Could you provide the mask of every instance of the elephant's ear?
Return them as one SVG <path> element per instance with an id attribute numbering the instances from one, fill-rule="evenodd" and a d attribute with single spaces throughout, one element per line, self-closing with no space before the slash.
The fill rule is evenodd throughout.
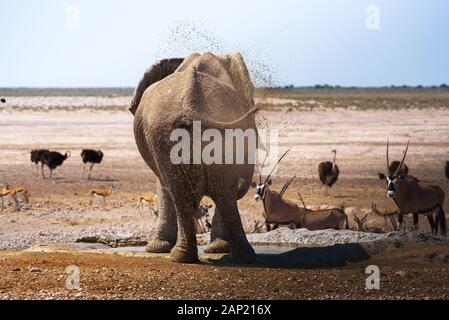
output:
<path id="1" fill-rule="evenodd" d="M 145 91 L 148 87 L 157 82 L 163 79 L 173 73 L 179 66 L 184 60 L 184 58 L 172 58 L 168 59 L 163 59 L 158 61 L 148 68 L 145 72 L 138 84 L 134 92 L 133 97 L 131 103 L 130 112 L 134 115 L 136 110 Z"/>
<path id="2" fill-rule="evenodd" d="M 226 58 L 228 64 L 227 68 L 232 80 L 235 87 L 238 91 L 242 100 L 242 102 L 247 109 L 251 109 L 254 105 L 254 87 L 251 81 L 248 70 L 244 61 L 240 53 L 232 53 L 234 54 L 227 55 Z"/>

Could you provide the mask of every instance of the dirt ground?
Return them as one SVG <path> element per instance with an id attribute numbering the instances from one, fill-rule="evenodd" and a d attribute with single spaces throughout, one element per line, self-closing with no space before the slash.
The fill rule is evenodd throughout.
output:
<path id="1" fill-rule="evenodd" d="M 231 265 L 227 260 L 211 261 L 190 265 L 172 263 L 169 259 L 161 257 L 132 257 L 113 254 L 83 253 L 70 253 L 0 252 L 0 299 L 449 299 L 449 245 L 432 245 L 420 245 L 406 249 L 391 249 L 382 254 L 357 263 L 348 262 L 345 266 L 330 268 L 300 268 L 293 265 L 271 265 L 269 255 L 259 255 L 255 264 L 250 266 Z M 365 271 L 368 265 L 377 265 L 380 271 L 380 289 L 366 290 L 366 280 L 369 275 Z M 66 289 L 66 282 L 70 274 L 66 272 L 66 268 L 75 265 L 80 269 L 80 289 Z M 301 257 L 301 251 L 296 254 Z"/>
<path id="2" fill-rule="evenodd" d="M 8 104 L 0 110 L 0 182 L 14 186 L 25 185 L 30 191 L 32 207 L 15 213 L 9 206 L 0 213 L 0 249 L 22 249 L 36 243 L 71 242 L 79 235 L 104 232 L 120 227 L 113 232 L 146 233 L 154 226 L 154 218 L 147 212 L 138 212 L 135 196 L 143 192 L 155 192 L 155 178 L 141 158 L 135 144 L 132 129 L 132 116 L 126 109 L 127 97 L 102 97 L 97 99 L 80 97 L 7 97 Z M 176 265 L 164 259 L 90 255 L 21 253 L 4 251 L 0 253 L 0 297 L 7 298 L 206 298 L 363 298 L 416 297 L 447 298 L 447 258 L 428 260 L 427 255 L 446 255 L 447 247 L 424 247 L 374 257 L 368 262 L 381 265 L 386 279 L 381 290 L 365 292 L 364 287 L 364 262 L 340 268 L 313 270 L 253 267 L 194 265 Z M 374 202 L 381 208 L 394 208 L 394 203 L 386 197 L 384 182 L 378 180 L 377 173 L 385 171 L 385 140 L 390 137 L 390 159 L 399 159 L 407 141 L 411 142 L 406 162 L 412 175 L 437 182 L 447 191 L 449 184 L 443 173 L 444 161 L 449 160 L 449 106 L 447 94 L 434 100 L 414 96 L 402 109 L 395 106 L 403 102 L 395 96 L 382 96 L 377 107 L 361 108 L 365 99 L 372 106 L 375 95 L 364 96 L 335 97 L 335 108 L 328 96 L 302 98 L 292 94 L 284 95 L 265 93 L 258 97 L 258 103 L 264 107 L 257 117 L 260 127 L 279 133 L 279 153 L 292 147 L 273 179 L 273 189 L 279 191 L 288 178 L 296 174 L 297 178 L 286 193 L 286 197 L 295 200 L 299 190 L 308 205 L 338 205 L 366 209 Z M 54 183 L 36 176 L 36 168 L 30 161 L 29 151 L 34 148 L 47 148 L 62 152 L 71 151 L 71 157 L 54 172 Z M 320 161 L 331 160 L 333 148 L 337 148 L 337 162 L 342 174 L 328 198 L 318 180 L 317 166 Z M 82 164 L 80 154 L 82 148 L 101 149 L 105 155 L 103 162 L 94 168 L 92 181 L 81 179 Z M 262 219 L 262 205 L 254 201 L 253 189 L 238 204 L 247 230 L 252 221 Z M 75 263 L 83 270 L 83 290 L 76 293 L 68 292 L 62 287 L 65 267 Z M 87 192 L 91 187 L 118 185 L 118 192 L 110 197 L 104 206 L 100 201 L 90 208 Z M 367 224 L 383 226 L 383 220 L 370 215 Z M 28 272 L 30 266 L 37 266 L 42 272 Z M 426 219 L 421 218 L 420 228 L 427 229 Z M 406 276 L 396 276 L 398 271 L 404 271 Z M 394 103 L 395 108 L 389 108 L 389 102 Z M 117 281 L 102 281 L 111 277 Z M 444 210 L 449 210 L 448 200 Z"/>

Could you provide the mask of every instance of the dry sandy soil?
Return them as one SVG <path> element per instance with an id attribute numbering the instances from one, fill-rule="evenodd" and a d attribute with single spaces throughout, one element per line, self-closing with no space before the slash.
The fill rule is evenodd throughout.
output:
<path id="1" fill-rule="evenodd" d="M 416 245 L 411 248 L 390 249 L 359 262 L 342 261 L 341 266 L 327 266 L 305 267 L 300 264 L 304 260 L 305 252 L 298 249 L 284 258 L 290 263 L 276 263 L 276 256 L 258 255 L 256 263 L 250 266 L 235 265 L 224 259 L 218 260 L 210 258 L 200 264 L 193 265 L 177 264 L 164 257 L 136 257 L 113 254 L 67 252 L 48 253 L 26 252 L 0 252 L 0 299 L 449 299 L 449 245 Z M 380 271 L 380 289 L 368 290 L 364 287 L 368 275 L 365 271 L 368 265 L 377 265 Z M 76 265 L 80 271 L 80 290 L 66 289 L 66 281 L 69 276 L 65 268 Z M 314 254 L 310 254 L 306 259 L 313 260 Z"/>
<path id="2" fill-rule="evenodd" d="M 0 182 L 13 186 L 24 185 L 30 189 L 31 207 L 15 212 L 9 207 L 0 212 L 0 249 L 17 250 L 39 243 L 72 242 L 81 237 L 103 235 L 115 238 L 133 238 L 144 239 L 150 234 L 155 222 L 149 211 L 139 212 L 135 198 L 138 193 L 155 191 L 155 178 L 138 153 L 132 131 L 132 115 L 125 109 L 130 97 L 42 97 L 10 96 L 0 110 Z M 449 94 L 381 94 L 376 106 L 376 93 L 358 94 L 304 94 L 260 91 L 257 101 L 265 109 L 257 115 L 260 127 L 279 132 L 279 152 L 292 147 L 273 179 L 273 190 L 279 190 L 294 173 L 298 176 L 285 195 L 295 201 L 299 190 L 308 205 L 342 205 L 353 208 L 351 212 L 366 211 L 374 201 L 379 208 L 394 207 L 394 203 L 386 198 L 384 182 L 378 180 L 377 173 L 385 170 L 385 140 L 390 137 L 390 159 L 398 159 L 407 141 L 411 142 L 406 163 L 417 177 L 438 182 L 447 192 L 449 184 L 443 173 L 444 161 L 449 160 Z M 24 297 L 173 298 L 209 298 L 214 291 L 216 298 L 323 298 L 330 297 L 353 298 L 421 297 L 448 298 L 447 288 L 443 288 L 449 277 L 446 258 L 430 262 L 425 256 L 448 251 L 446 247 L 423 246 L 415 249 L 399 250 L 394 254 L 372 257 L 373 261 L 386 267 L 385 291 L 364 292 L 364 263 L 334 269 L 312 270 L 200 265 L 196 266 L 175 265 L 164 259 L 89 255 L 21 253 L 4 251 L 0 253 L 0 297 L 20 298 Z M 47 148 L 63 152 L 70 150 L 73 155 L 54 172 L 54 183 L 36 176 L 36 169 L 28 159 L 31 148 Z M 331 160 L 333 148 L 338 149 L 337 160 L 342 175 L 328 197 L 324 197 L 316 169 L 319 161 Z M 85 291 L 78 295 L 58 289 L 66 266 L 75 262 L 86 271 Z M 94 168 L 92 182 L 80 178 L 82 167 L 80 153 L 82 148 L 102 149 L 105 154 L 104 161 Z M 255 191 L 251 190 L 238 204 L 247 231 L 255 220 L 262 220 L 262 206 L 253 199 Z M 100 202 L 90 208 L 87 192 L 91 187 L 118 185 L 118 192 L 109 198 L 105 206 Z M 370 215 L 367 224 L 383 226 L 383 221 Z M 27 271 L 28 266 L 35 266 L 43 270 L 35 273 Z M 112 275 L 118 280 L 113 283 L 101 281 Z M 429 228 L 422 217 L 420 226 L 423 230 Z M 205 274 L 212 280 L 207 281 L 196 281 Z M 406 276 L 395 276 L 399 270 L 405 270 Z M 190 276 L 181 280 L 181 272 Z M 216 292 L 217 283 L 224 289 Z M 429 272 L 420 272 L 426 267 Z"/>

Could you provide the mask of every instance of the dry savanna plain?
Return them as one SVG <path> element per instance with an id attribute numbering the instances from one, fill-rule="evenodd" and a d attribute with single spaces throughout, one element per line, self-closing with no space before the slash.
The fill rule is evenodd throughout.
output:
<path id="1" fill-rule="evenodd" d="M 133 91 L 126 89 L 69 89 L 63 90 L 41 89 L 2 89 L 0 95 L 7 103 L 0 103 L 0 183 L 28 187 L 30 194 L 30 205 L 15 211 L 5 200 L 5 207 L 0 213 L 0 299 L 212 299 L 332 299 L 449 298 L 449 242 L 445 239 L 437 241 L 425 241 L 373 250 L 362 259 L 338 259 L 339 263 L 320 262 L 319 256 L 328 254 L 325 247 L 312 252 L 296 249 L 286 254 L 292 261 L 260 253 L 253 265 L 234 265 L 225 257 L 204 257 L 198 265 L 173 264 L 165 255 L 135 254 L 104 250 L 67 250 L 63 245 L 85 240 L 101 240 L 108 245 L 144 245 L 153 232 L 156 219 L 147 208 L 139 209 L 136 196 L 141 193 L 156 192 L 155 177 L 143 161 L 136 147 L 132 127 L 133 119 L 127 108 Z M 258 126 L 268 131 L 277 130 L 279 137 L 279 152 L 292 148 L 279 166 L 271 188 L 279 191 L 290 177 L 297 176 L 285 194 L 286 198 L 297 201 L 299 191 L 308 206 L 344 206 L 348 211 L 350 228 L 355 228 L 353 214 L 367 214 L 369 226 L 385 227 L 383 219 L 369 213 L 372 202 L 379 208 L 395 208 L 395 204 L 387 198 L 385 182 L 378 179 L 377 172 L 385 172 L 385 150 L 387 136 L 390 141 L 390 159 L 399 161 L 408 139 L 410 143 L 406 163 L 411 173 L 421 179 L 435 181 L 448 193 L 449 181 L 444 174 L 444 163 L 449 160 L 449 91 L 443 88 L 427 89 L 393 88 L 377 89 L 257 89 L 256 102 L 262 109 L 257 115 Z M 72 156 L 53 172 L 53 182 L 36 175 L 36 167 L 30 160 L 30 149 L 45 148 L 64 153 L 69 150 Z M 254 188 L 238 203 L 245 230 L 250 232 L 255 223 L 264 221 L 262 204 L 254 200 Z M 331 149 L 336 149 L 340 178 L 327 197 L 318 178 L 318 162 L 332 159 Z M 102 163 L 93 167 L 91 181 L 81 177 L 82 167 L 80 153 L 83 148 L 101 149 L 105 155 Z M 365 289 L 365 268 L 370 265 L 378 265 L 381 272 L 380 290 Z M 117 192 L 108 197 L 105 204 L 100 200 L 89 205 L 89 188 L 117 186 Z M 66 287 L 66 267 L 76 265 L 80 271 L 80 289 L 72 290 Z M 420 238 L 425 237 L 429 229 L 426 218 L 420 217 Z M 316 258 L 316 264 L 308 265 L 302 262 L 308 258 Z M 49 245 L 41 250 L 28 250 L 38 245 Z M 449 213 L 449 200 L 445 201 L 445 210 Z M 340 251 L 331 251 L 328 255 L 338 255 Z M 412 225 L 408 216 L 407 227 Z"/>

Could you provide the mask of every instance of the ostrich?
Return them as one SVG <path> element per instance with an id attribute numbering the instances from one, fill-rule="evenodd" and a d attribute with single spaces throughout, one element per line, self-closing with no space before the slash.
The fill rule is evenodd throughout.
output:
<path id="1" fill-rule="evenodd" d="M 333 162 L 328 161 L 322 162 L 320 163 L 318 167 L 319 177 L 322 183 L 325 187 L 325 196 L 329 196 L 329 188 L 330 188 L 337 182 L 339 174 L 339 169 L 337 165 L 335 164 L 336 156 L 336 149 L 332 150 L 334 154 Z"/>
<path id="2" fill-rule="evenodd" d="M 83 149 L 81 153 L 81 157 L 84 164 L 82 173 L 81 178 L 83 178 L 86 167 L 87 164 L 90 163 L 89 173 L 88 176 L 88 180 L 90 180 L 92 168 L 93 168 L 94 164 L 100 164 L 103 158 L 103 153 L 101 150 Z"/>
<path id="3" fill-rule="evenodd" d="M 390 164 L 388 158 L 389 160 L 388 149 L 386 154 L 388 166 L 388 172 L 389 176 L 393 176 L 395 174 L 398 167 L 401 163 L 400 161 L 392 161 Z M 397 174 L 398 176 L 403 175 L 408 175 L 409 168 L 407 167 L 405 163 L 402 163 L 402 165 L 400 169 L 398 170 Z M 387 148 L 388 146 L 389 144 L 388 139 L 387 140 Z M 404 150 L 403 153 L 404 155 Z"/>
<path id="4" fill-rule="evenodd" d="M 390 176 L 394 174 L 400 164 L 400 161 L 392 161 L 390 165 L 389 166 L 389 174 Z M 408 175 L 409 168 L 403 163 L 401 169 L 399 169 L 398 173 L 399 177 L 401 175 Z"/>
<path id="5" fill-rule="evenodd" d="M 2 98 L 0 100 L 1 103 L 6 103 L 6 99 Z"/>
<path id="6" fill-rule="evenodd" d="M 52 171 L 57 167 L 63 164 L 63 163 L 66 159 L 70 157 L 70 151 L 67 151 L 64 155 L 58 152 L 54 151 L 49 151 L 51 152 L 46 152 L 42 154 L 41 160 L 50 170 L 50 174 L 49 179 L 52 179 Z"/>
<path id="7" fill-rule="evenodd" d="M 41 167 L 42 177 L 45 178 L 43 167 L 44 164 L 42 160 L 42 155 L 47 152 L 49 152 L 49 150 L 47 149 L 34 149 L 30 151 L 31 156 L 30 158 L 31 162 L 35 163 L 36 167 L 36 172 L 37 178 L 39 175 L 38 170 L 38 166 L 39 162 L 41 163 Z"/>

